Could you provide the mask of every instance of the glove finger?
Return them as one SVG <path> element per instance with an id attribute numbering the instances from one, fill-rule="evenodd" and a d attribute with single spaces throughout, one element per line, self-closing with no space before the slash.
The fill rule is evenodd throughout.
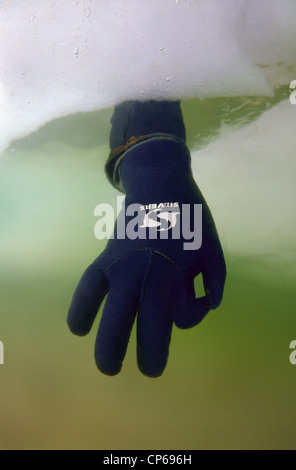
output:
<path id="1" fill-rule="evenodd" d="M 139 300 L 138 296 L 139 292 L 135 288 L 136 281 L 130 276 L 126 276 L 119 282 L 111 283 L 111 287 L 104 308 L 97 335 L 95 349 L 95 358 L 98 369 L 103 373 L 109 375 L 115 375 L 120 372 L 127 348 L 132 328 L 137 311 Z"/>
<path id="2" fill-rule="evenodd" d="M 212 248 L 207 251 L 203 264 L 202 269 L 196 269 L 195 274 L 199 273 L 202 275 L 205 295 L 196 298 L 194 286 L 194 272 L 192 272 L 184 280 L 185 300 L 183 309 L 174 320 L 176 325 L 180 328 L 190 328 L 200 323 L 211 309 L 217 308 L 221 302 L 223 295 L 226 276 L 226 267 L 222 249 L 218 240 L 215 245 L 210 247 Z"/>
<path id="3" fill-rule="evenodd" d="M 95 349 L 95 355 L 96 363 L 100 371 L 108 375 L 114 375 L 120 372 L 125 355 L 130 335 L 139 305 L 142 285 L 150 265 L 151 254 L 149 250 L 133 250 L 126 253 L 110 264 L 106 270 L 106 274 L 109 280 L 110 290 L 105 304 L 97 335 Z"/>
<path id="4" fill-rule="evenodd" d="M 144 290 L 144 294 L 141 302 L 137 320 L 137 354 L 138 366 L 142 373 L 150 377 L 159 377 L 163 372 L 167 363 L 173 323 L 174 295 L 174 272 L 168 261 L 156 255 L 153 259 L 149 274 Z"/>
<path id="5" fill-rule="evenodd" d="M 70 329 L 74 334 L 82 336 L 88 333 L 91 328 L 97 313 L 104 298 L 108 291 L 109 287 L 108 282 L 100 266 L 100 257 L 87 268 L 77 286 L 72 299 L 67 318 L 67 322 Z"/>
<path id="6" fill-rule="evenodd" d="M 195 326 L 199 324 L 204 318 L 210 310 L 211 306 L 207 297 L 208 296 L 203 296 L 196 298 L 196 295 L 194 287 L 194 281 L 193 277 L 183 280 L 183 290 L 179 289 L 179 295 L 183 295 L 183 301 L 182 306 L 179 310 L 174 318 L 174 322 L 178 328 L 187 329 Z M 181 305 L 181 300 L 178 304 Z"/>
<path id="7" fill-rule="evenodd" d="M 170 341 L 173 322 L 169 314 L 168 304 L 165 309 L 160 305 L 156 305 L 147 300 L 141 306 L 137 321 L 137 352 L 138 366 L 142 373 L 150 377 L 157 377 L 162 374 L 166 366 L 168 358 Z"/>
<path id="8" fill-rule="evenodd" d="M 222 300 L 224 289 L 225 282 L 226 278 L 226 266 L 221 246 L 220 247 L 220 243 L 216 248 L 211 250 L 208 255 L 202 272 L 205 292 L 212 309 L 216 309 L 220 304 Z"/>

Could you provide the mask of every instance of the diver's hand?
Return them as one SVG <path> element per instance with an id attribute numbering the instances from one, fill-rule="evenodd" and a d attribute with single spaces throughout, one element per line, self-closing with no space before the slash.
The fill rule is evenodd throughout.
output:
<path id="1" fill-rule="evenodd" d="M 109 240 L 106 249 L 86 270 L 75 291 L 68 315 L 68 324 L 73 334 L 84 335 L 89 332 L 103 299 L 107 296 L 96 340 L 95 357 L 98 368 L 105 374 L 114 375 L 120 371 L 134 321 L 137 315 L 137 356 L 139 369 L 147 376 L 154 377 L 161 375 L 166 366 L 173 324 L 181 328 L 188 328 L 197 325 L 211 309 L 216 309 L 222 300 L 226 272 L 223 254 L 213 219 L 209 209 L 191 174 L 190 158 L 184 150 L 180 153 L 180 143 L 158 140 L 144 144 L 140 155 L 132 150 L 121 163 L 121 179 L 126 196 L 125 205 L 116 223 L 113 238 Z M 203 276 L 204 292 L 195 294 L 194 279 L 199 274 Z M 169 146 L 170 161 L 165 161 Z"/>

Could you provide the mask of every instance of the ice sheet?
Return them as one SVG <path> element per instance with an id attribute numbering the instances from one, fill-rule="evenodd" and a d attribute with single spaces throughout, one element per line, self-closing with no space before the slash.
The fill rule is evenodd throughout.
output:
<path id="1" fill-rule="evenodd" d="M 295 236 L 296 232 L 295 191 L 295 173 L 296 169 L 295 156 L 296 145 L 294 136 L 295 120 L 295 108 L 287 99 L 266 112 L 256 121 L 240 129 L 233 131 L 227 127 L 222 128 L 220 136 L 206 147 L 193 153 L 192 158 L 194 175 L 210 206 L 226 251 L 231 256 L 257 259 L 260 269 L 265 269 L 265 276 L 278 278 L 286 276 L 295 283 L 295 265 L 296 259 Z"/>
<path id="2" fill-rule="evenodd" d="M 269 95 L 278 83 L 288 83 L 295 78 L 296 36 L 296 2 L 292 0 L 178 0 L 99 0 L 42 0 L 1 0 L 0 8 L 0 152 L 6 149 L 11 141 L 31 133 L 47 122 L 59 117 L 79 112 L 106 108 L 127 99 L 171 99 L 198 96 Z"/>

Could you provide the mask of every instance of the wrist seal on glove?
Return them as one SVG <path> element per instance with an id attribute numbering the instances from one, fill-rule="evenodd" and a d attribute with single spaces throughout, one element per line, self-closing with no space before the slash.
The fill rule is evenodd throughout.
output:
<path id="1" fill-rule="evenodd" d="M 161 141 L 163 140 L 176 142 L 180 144 L 188 150 L 186 145 L 181 139 L 174 135 L 166 133 L 152 133 L 154 134 L 145 135 L 137 137 L 135 136 L 130 137 L 125 143 L 119 146 L 111 152 L 106 162 L 104 167 L 106 175 L 108 179 L 112 186 L 122 192 L 124 192 L 120 175 L 120 166 L 125 157 L 127 156 L 130 151 L 145 143 L 152 141 Z"/>

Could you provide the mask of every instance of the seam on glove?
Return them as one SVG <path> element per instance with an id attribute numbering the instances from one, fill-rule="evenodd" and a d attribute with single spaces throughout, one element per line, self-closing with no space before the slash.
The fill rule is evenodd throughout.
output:
<path id="1" fill-rule="evenodd" d="M 141 286 L 139 298 L 139 306 L 143 300 L 145 296 L 145 287 L 146 287 L 153 262 L 154 256 L 159 256 L 164 259 L 171 264 L 178 273 L 180 277 L 180 282 L 178 287 L 182 292 L 182 296 L 183 298 L 185 293 L 184 288 L 184 277 L 182 272 L 179 266 L 174 260 L 164 253 L 158 250 L 155 250 L 149 247 L 143 247 L 141 248 L 131 249 L 122 254 L 115 259 L 104 269 L 105 276 L 108 280 L 107 275 L 108 271 L 121 260 L 130 254 L 137 252 L 147 253 L 148 255 L 147 265 Z M 184 308 L 184 300 L 183 302 L 182 311 Z"/>
<path id="2" fill-rule="evenodd" d="M 149 261 L 147 269 L 143 280 L 140 297 L 140 304 L 143 300 L 145 295 L 145 287 L 148 280 L 150 271 L 152 266 L 154 256 L 159 256 L 166 260 L 167 261 L 172 264 L 179 274 L 182 281 L 185 279 L 184 278 L 181 270 L 175 261 L 171 258 L 162 252 L 157 250 L 154 250 L 150 248 L 146 248 L 147 251 L 149 251 Z M 184 290 L 183 283 L 183 281 L 180 286 L 183 292 Z"/>
<path id="3" fill-rule="evenodd" d="M 106 267 L 102 273 L 106 272 L 111 269 L 111 267 L 123 258 L 128 254 L 135 252 L 147 252 L 149 253 L 158 255 L 164 258 L 168 261 L 172 263 L 177 270 L 178 270 L 180 275 L 182 276 L 182 272 L 177 264 L 174 260 L 164 253 L 158 250 L 153 250 L 152 248 L 148 247 L 143 247 L 141 248 L 129 249 L 122 254 L 116 258 L 108 265 Z"/>
<path id="4" fill-rule="evenodd" d="M 109 265 L 107 265 L 104 271 L 107 272 L 111 269 L 112 266 L 122 259 L 127 255 L 131 253 L 141 251 L 146 252 L 144 251 L 149 252 L 151 249 L 148 247 L 144 247 L 142 248 L 130 249 L 126 251 L 113 260 Z"/>
<path id="5" fill-rule="evenodd" d="M 99 259 L 97 258 L 87 269 L 85 273 L 85 274 L 89 274 L 89 273 L 94 274 L 97 276 L 99 274 L 103 277 L 105 282 L 108 284 L 109 284 L 109 282 L 105 274 L 105 270 L 100 268 L 97 268 L 96 263 L 96 261 Z"/>
<path id="6" fill-rule="evenodd" d="M 143 300 L 145 295 L 145 286 L 151 269 L 153 257 L 153 250 L 150 248 L 146 249 L 149 253 L 149 257 L 148 266 L 146 270 L 144 278 L 141 286 L 140 299 L 140 304 Z"/>

